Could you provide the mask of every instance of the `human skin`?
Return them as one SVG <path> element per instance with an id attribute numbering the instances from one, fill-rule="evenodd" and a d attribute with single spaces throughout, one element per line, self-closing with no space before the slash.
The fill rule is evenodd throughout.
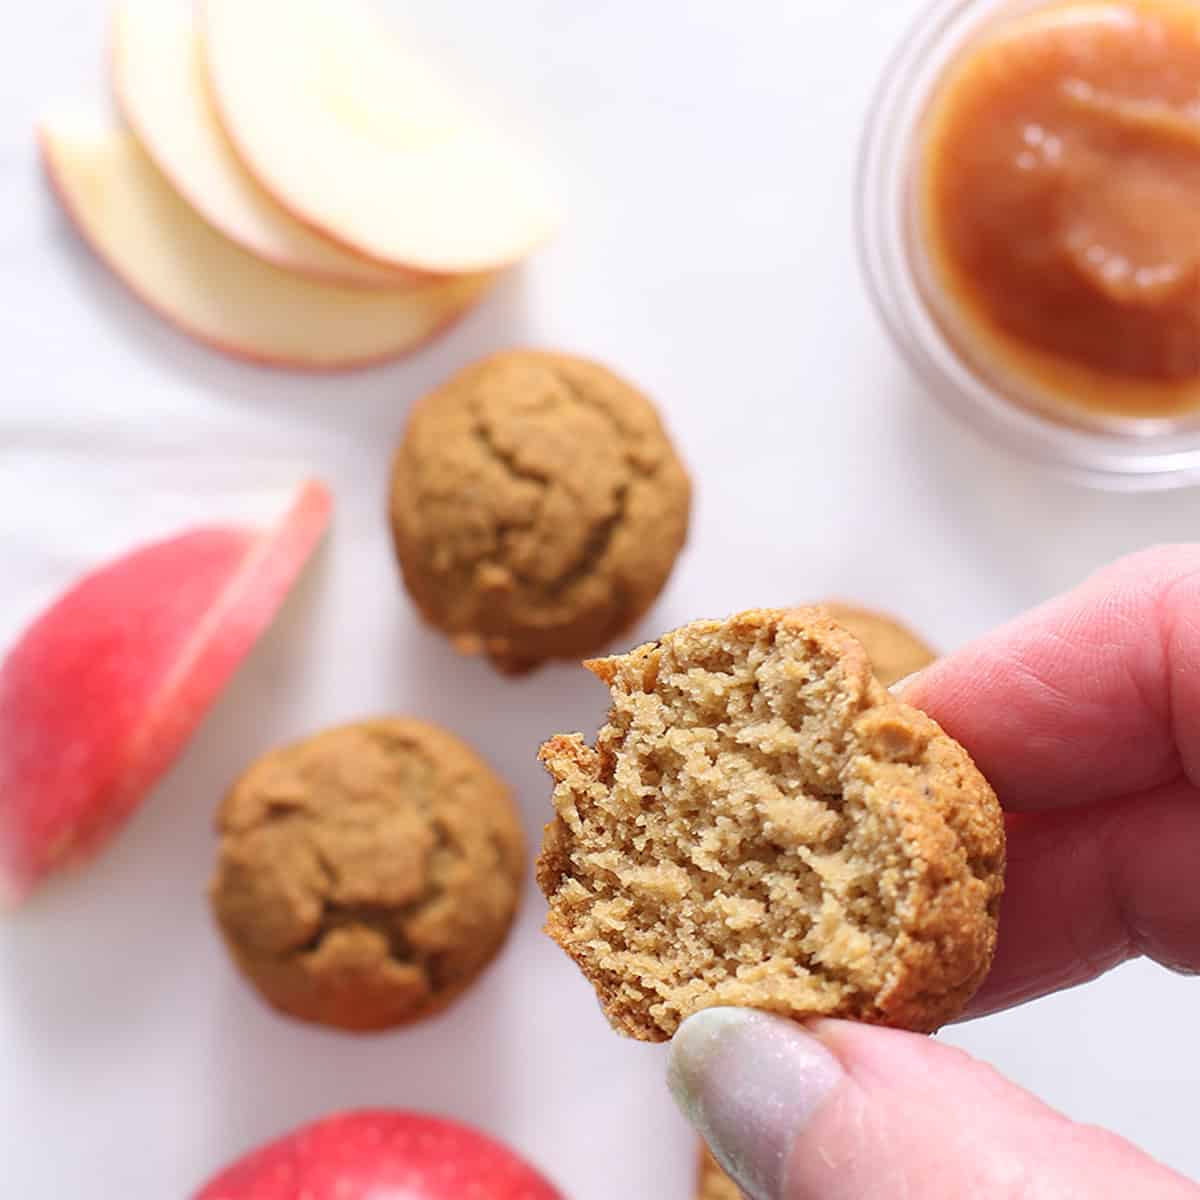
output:
<path id="1" fill-rule="evenodd" d="M 1094 978 L 1127 960 L 1144 956 L 1183 974 L 1200 970 L 1200 687 L 1200 545 L 1161 547 L 1122 560 L 1070 591 L 899 685 L 905 699 L 928 712 L 972 754 L 1008 813 L 1008 871 L 996 963 L 965 1016 L 984 1015 Z M 672 1045 L 669 1074 L 675 1097 L 751 1200 L 941 1200 L 962 1197 L 1200 1200 L 1200 1189 L 1112 1133 L 1070 1121 L 961 1051 L 913 1034 L 831 1020 L 799 1025 L 763 1014 L 727 1008 L 700 1013 L 682 1026 Z"/>

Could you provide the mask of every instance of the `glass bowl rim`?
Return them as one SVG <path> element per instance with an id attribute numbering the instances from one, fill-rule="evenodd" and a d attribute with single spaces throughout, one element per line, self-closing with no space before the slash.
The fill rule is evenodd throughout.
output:
<path id="1" fill-rule="evenodd" d="M 955 418 L 1008 451 L 1087 486 L 1113 491 L 1161 490 L 1200 484 L 1200 428 L 1166 432 L 1163 422 L 1145 421 L 1117 432 L 1086 429 L 1059 422 L 1031 408 L 1018 406 L 966 363 L 931 310 L 918 285 L 905 230 L 912 152 L 925 104 L 955 52 L 991 18 L 1045 6 L 1048 0 L 930 0 L 902 35 L 876 85 L 861 135 L 855 179 L 856 253 L 870 300 L 892 342 L 929 395 Z"/>

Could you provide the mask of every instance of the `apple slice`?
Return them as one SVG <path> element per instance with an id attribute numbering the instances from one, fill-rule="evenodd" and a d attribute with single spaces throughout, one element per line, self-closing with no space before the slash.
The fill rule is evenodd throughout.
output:
<path id="1" fill-rule="evenodd" d="M 43 122 L 40 139 L 49 176 L 66 209 L 95 251 L 142 299 L 183 330 L 225 352 L 254 361 L 313 370 L 346 369 L 395 358 L 416 348 L 469 309 L 492 280 L 483 274 L 435 281 L 398 291 L 372 291 L 313 282 L 260 261 L 218 234 L 176 194 L 131 135 L 90 114 L 71 114 Z"/>
<path id="2" fill-rule="evenodd" d="M 208 91 L 199 39 L 189 16 L 158 0 L 124 0 L 116 9 L 113 33 L 113 79 L 118 102 L 126 119 L 151 160 L 197 213 L 233 242 L 265 262 L 314 278 L 354 286 L 396 289 L 422 282 L 422 276 L 375 265 L 315 234 L 274 203 L 242 165 L 219 125 Z"/>
<path id="3" fill-rule="evenodd" d="M 310 479 L 294 492 L 285 513 L 270 527 L 258 530 L 224 526 L 196 529 L 130 552 L 82 578 L 28 627 L 0 667 L 0 906 L 20 902 L 47 874 L 90 857 L 118 829 L 173 760 L 252 646 L 269 624 L 327 527 L 332 499 L 324 484 Z"/>
<path id="4" fill-rule="evenodd" d="M 379 1110 L 342 1114 L 305 1126 L 253 1152 L 214 1178 L 194 1197 L 199 1200 L 386 1200 L 563 1200 L 562 1193 L 513 1151 L 466 1125 L 413 1112 Z"/>
<path id="5" fill-rule="evenodd" d="M 248 169 L 282 206 L 323 234 L 380 262 L 436 273 L 489 270 L 514 263 L 551 235 L 560 223 L 560 205 L 547 172 L 526 150 L 453 95 L 421 62 L 407 55 L 359 0 L 201 0 L 200 28 L 212 91 L 220 119 Z"/>

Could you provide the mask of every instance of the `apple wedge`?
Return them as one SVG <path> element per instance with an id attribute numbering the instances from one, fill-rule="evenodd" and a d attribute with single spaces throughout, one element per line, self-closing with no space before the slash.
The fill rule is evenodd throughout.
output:
<path id="1" fill-rule="evenodd" d="M 153 162 L 190 206 L 229 240 L 266 262 L 316 279 L 353 286 L 394 289 L 421 283 L 423 276 L 375 265 L 317 235 L 274 203 L 243 166 L 219 125 L 208 91 L 199 39 L 189 16 L 160 0 L 125 0 L 115 8 L 112 55 L 114 89 L 124 117 Z"/>
<path id="2" fill-rule="evenodd" d="M 515 263 L 551 235 L 561 222 L 557 189 L 544 168 L 519 143 L 501 133 L 483 113 L 471 110 L 418 60 L 406 54 L 360 0 L 200 0 L 200 29 L 212 92 L 222 124 L 246 166 L 278 203 L 321 233 L 380 262 L 435 274 L 490 270 Z"/>
<path id="3" fill-rule="evenodd" d="M 468 310 L 492 281 L 486 274 L 436 280 L 398 291 L 373 291 L 314 282 L 260 261 L 218 234 L 179 197 L 129 133 L 112 127 L 96 116 L 78 112 L 44 121 L 40 131 L 43 154 L 50 179 L 66 209 L 91 247 L 135 293 L 179 328 L 229 354 L 258 362 L 312 370 L 348 369 L 391 359 L 415 349 Z"/>
<path id="4" fill-rule="evenodd" d="M 283 514 L 263 530 L 223 526 L 195 529 L 132 551 L 85 576 L 32 622 L 0 666 L 0 907 L 18 903 L 50 873 L 90 858 L 116 832 L 177 755 L 238 666 L 275 615 L 327 527 L 332 499 L 324 484 L 310 479 L 293 491 Z"/>

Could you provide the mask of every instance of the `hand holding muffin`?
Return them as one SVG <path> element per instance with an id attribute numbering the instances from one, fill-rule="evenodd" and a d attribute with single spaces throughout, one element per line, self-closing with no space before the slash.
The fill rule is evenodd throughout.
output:
<path id="1" fill-rule="evenodd" d="M 1190 665 L 1200 657 L 1200 633 L 1193 616 L 1200 601 L 1200 546 L 1162 548 L 1119 562 L 1080 587 L 930 668 L 904 689 L 903 698 L 921 707 L 967 747 L 1016 818 L 1009 829 L 1010 861 L 996 962 L 966 1015 L 984 1014 L 1082 983 L 1140 953 L 1182 972 L 1200 970 L 1200 906 L 1193 886 L 1200 821 L 1193 771 L 1200 697 L 1192 683 Z M 757 1200 L 861 1200 L 906 1194 L 943 1199 L 1025 1193 L 1195 1200 L 1197 1187 L 1114 1135 L 1070 1122 L 960 1052 L 911 1033 L 827 1019 L 799 1025 L 759 1011 L 710 1009 L 684 1023 L 671 1048 L 671 1081 L 678 1100 L 747 1195 Z"/>

